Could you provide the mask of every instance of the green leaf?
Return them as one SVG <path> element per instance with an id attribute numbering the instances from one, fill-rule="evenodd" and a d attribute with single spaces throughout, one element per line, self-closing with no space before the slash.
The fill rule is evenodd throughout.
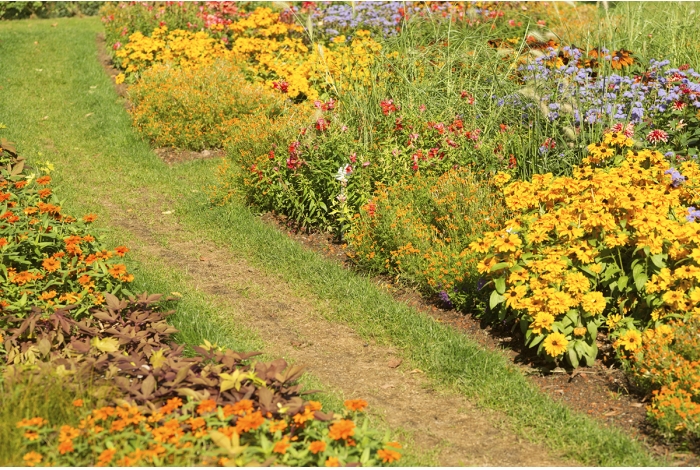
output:
<path id="1" fill-rule="evenodd" d="M 505 278 L 501 277 L 494 279 L 495 289 L 496 287 L 496 292 L 501 295 L 505 293 L 506 284 L 505 282 Z"/>
<path id="2" fill-rule="evenodd" d="M 617 282 L 618 290 L 623 291 L 627 286 L 629 278 L 625 275 L 621 276 L 620 276 Z"/>
<path id="3" fill-rule="evenodd" d="M 490 272 L 494 272 L 505 268 L 509 266 L 509 263 L 505 262 L 501 262 L 503 263 L 498 263 L 491 267 Z"/>
<path id="4" fill-rule="evenodd" d="M 505 298 L 496 291 L 492 291 L 490 298 L 490 302 L 489 304 L 491 309 L 493 309 L 498 305 L 503 302 L 504 302 Z"/>
<path id="5" fill-rule="evenodd" d="M 577 368 L 579 365 L 579 359 L 576 353 L 573 349 L 568 349 L 567 354 L 568 360 L 572 367 Z"/>
<path id="6" fill-rule="evenodd" d="M 662 253 L 661 253 L 651 256 L 650 257 L 650 258 L 653 264 L 659 268 L 663 268 L 667 266 L 666 265 L 664 261 L 666 256 Z"/>

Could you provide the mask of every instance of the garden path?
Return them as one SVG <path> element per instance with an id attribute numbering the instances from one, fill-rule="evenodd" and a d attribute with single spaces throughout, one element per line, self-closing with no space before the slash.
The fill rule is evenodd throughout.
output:
<path id="1" fill-rule="evenodd" d="M 105 198 L 102 203 L 109 213 L 104 217 L 114 228 L 130 232 L 135 242 L 132 246 L 134 258 L 156 257 L 171 268 L 182 272 L 196 288 L 211 297 L 222 309 L 221 314 L 236 312 L 246 319 L 247 327 L 257 331 L 267 344 L 266 352 L 306 366 L 308 371 L 330 387 L 341 391 L 346 398 L 365 398 L 369 403 L 371 413 L 386 422 L 389 427 L 406 432 L 419 452 L 435 452 L 435 459 L 441 466 L 561 466 L 567 462 L 560 457 L 552 455 L 543 446 L 523 440 L 503 424 L 504 420 L 495 412 L 478 409 L 459 395 L 433 389 L 420 371 L 396 366 L 399 361 L 393 349 L 366 342 L 348 327 L 327 321 L 321 315 L 322 306 L 296 295 L 285 282 L 252 266 L 244 259 L 208 240 L 196 239 L 176 220 L 176 216 L 162 214 L 158 208 L 162 198 L 144 188 L 139 201 L 132 205 L 143 209 L 129 212 Z"/>

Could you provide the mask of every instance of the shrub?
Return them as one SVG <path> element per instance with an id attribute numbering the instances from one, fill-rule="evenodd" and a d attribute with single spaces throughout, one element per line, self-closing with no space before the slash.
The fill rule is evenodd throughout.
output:
<path id="1" fill-rule="evenodd" d="M 169 65 L 157 65 L 147 70 L 139 81 L 129 88 L 129 96 L 133 103 L 131 112 L 135 127 L 156 146 L 184 148 L 195 150 L 224 148 L 235 139 L 249 138 L 253 129 L 270 126 L 273 130 L 279 127 L 278 120 L 282 122 L 300 111 L 277 93 L 246 81 L 238 67 L 228 62 L 220 61 L 215 64 L 197 69 L 176 67 Z"/>
<path id="2" fill-rule="evenodd" d="M 51 177 L 47 174 L 38 177 L 25 171 L 25 160 L 17 155 L 13 146 L 3 139 L 0 149 L 0 311 L 23 317 L 34 307 L 45 312 L 60 307 L 75 306 L 70 315 L 77 318 L 85 315 L 90 307 L 104 303 L 104 292 L 116 294 L 122 291 L 128 292 L 125 287 L 134 277 L 127 272 L 125 265 L 114 258 L 122 257 L 130 250 L 122 246 L 110 251 L 91 233 L 90 224 L 98 217 L 91 213 L 79 220 L 69 215 L 63 214 L 60 206 L 50 187 Z"/>
<path id="3" fill-rule="evenodd" d="M 443 303 L 460 308 L 467 307 L 470 300 L 474 300 L 476 292 L 476 258 L 467 248 L 468 244 L 488 230 L 500 227 L 505 215 L 503 200 L 486 184 L 480 183 L 469 168 L 451 169 L 440 176 L 424 176 L 420 173 L 405 178 L 391 186 L 377 190 L 369 203 L 363 206 L 347 239 L 353 252 L 353 257 L 360 266 L 379 272 L 387 272 L 417 285 L 430 294 L 438 294 Z"/>
<path id="4" fill-rule="evenodd" d="M 574 168 L 573 177 L 554 178 L 551 174 L 533 176 L 532 182 L 515 182 L 504 188 L 507 207 L 516 214 L 501 230 L 490 233 L 469 245 L 474 252 L 485 254 L 477 268 L 491 287 L 490 307 L 498 313 L 499 320 L 519 323 L 528 345 L 551 358 L 564 358 L 575 367 L 582 361 L 591 366 L 597 354 L 597 332 L 604 322 L 627 352 L 637 350 L 642 337 L 625 331 L 665 322 L 678 314 L 698 308 L 696 272 L 700 272 L 696 250 L 700 237 L 694 207 L 700 169 L 696 162 L 685 162 L 677 169 L 671 168 L 662 154 L 654 150 L 626 150 L 633 142 L 623 134 L 606 134 L 604 143 L 591 144 L 583 166 Z M 499 174 L 496 179 L 503 184 L 510 175 Z"/>

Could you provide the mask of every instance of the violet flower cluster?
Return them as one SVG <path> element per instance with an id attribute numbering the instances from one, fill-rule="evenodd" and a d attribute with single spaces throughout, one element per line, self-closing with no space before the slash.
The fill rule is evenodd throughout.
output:
<path id="1" fill-rule="evenodd" d="M 386 36 L 397 34 L 400 23 L 403 17 L 402 13 L 406 7 L 406 3 L 402 2 L 363 1 L 356 2 L 354 6 L 344 3 L 329 3 L 321 4 L 319 9 L 315 10 L 312 17 L 316 24 L 320 24 L 323 31 L 330 36 L 337 36 L 341 34 L 348 34 L 357 28 L 365 28 L 380 31 Z"/>
<path id="2" fill-rule="evenodd" d="M 564 119 L 573 121 L 574 125 L 603 123 L 607 122 L 609 117 L 634 123 L 638 123 L 647 118 L 653 120 L 670 110 L 700 109 L 700 74 L 689 68 L 683 70 L 676 68 L 663 71 L 669 64 L 668 60 L 661 61 L 651 60 L 649 70 L 641 76 L 633 77 L 614 74 L 603 76 L 596 76 L 591 68 L 578 68 L 582 58 L 581 50 L 564 46 L 562 53 L 570 58 L 566 64 L 553 68 L 546 63 L 557 60 L 558 52 L 552 48 L 548 48 L 548 54 L 538 58 L 533 63 L 519 67 L 526 85 L 533 85 L 542 91 L 541 101 L 549 108 L 548 119 L 553 122 Z M 610 53 L 603 48 L 603 54 Z M 564 107 L 568 109 L 568 113 L 563 112 Z"/>

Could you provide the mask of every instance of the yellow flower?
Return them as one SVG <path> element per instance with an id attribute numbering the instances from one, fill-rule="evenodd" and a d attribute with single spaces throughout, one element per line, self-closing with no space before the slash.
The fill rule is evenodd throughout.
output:
<path id="1" fill-rule="evenodd" d="M 550 330 L 552 325 L 555 320 L 554 316 L 549 313 L 543 311 L 539 311 L 535 316 L 533 321 L 529 326 L 535 334 L 540 334 L 544 328 L 544 330 Z"/>
<path id="2" fill-rule="evenodd" d="M 566 337 L 562 334 L 558 332 L 555 332 L 550 334 L 545 338 L 544 343 L 544 348 L 547 354 L 548 354 L 552 357 L 557 357 L 564 353 L 566 350 L 569 342 Z"/>
<path id="3" fill-rule="evenodd" d="M 634 351 L 640 347 L 642 343 L 642 336 L 640 332 L 636 330 L 631 329 L 624 332 L 617 340 L 614 345 L 617 347 L 622 347 L 628 351 Z"/>
<path id="4" fill-rule="evenodd" d="M 116 76 L 115 77 L 115 82 L 116 84 L 120 84 L 124 82 L 126 77 L 124 73 L 121 73 Z"/>
<path id="5" fill-rule="evenodd" d="M 605 310 L 606 304 L 606 300 L 601 292 L 594 291 L 584 295 L 581 304 L 584 310 L 588 313 L 593 315 L 600 314 Z"/>

